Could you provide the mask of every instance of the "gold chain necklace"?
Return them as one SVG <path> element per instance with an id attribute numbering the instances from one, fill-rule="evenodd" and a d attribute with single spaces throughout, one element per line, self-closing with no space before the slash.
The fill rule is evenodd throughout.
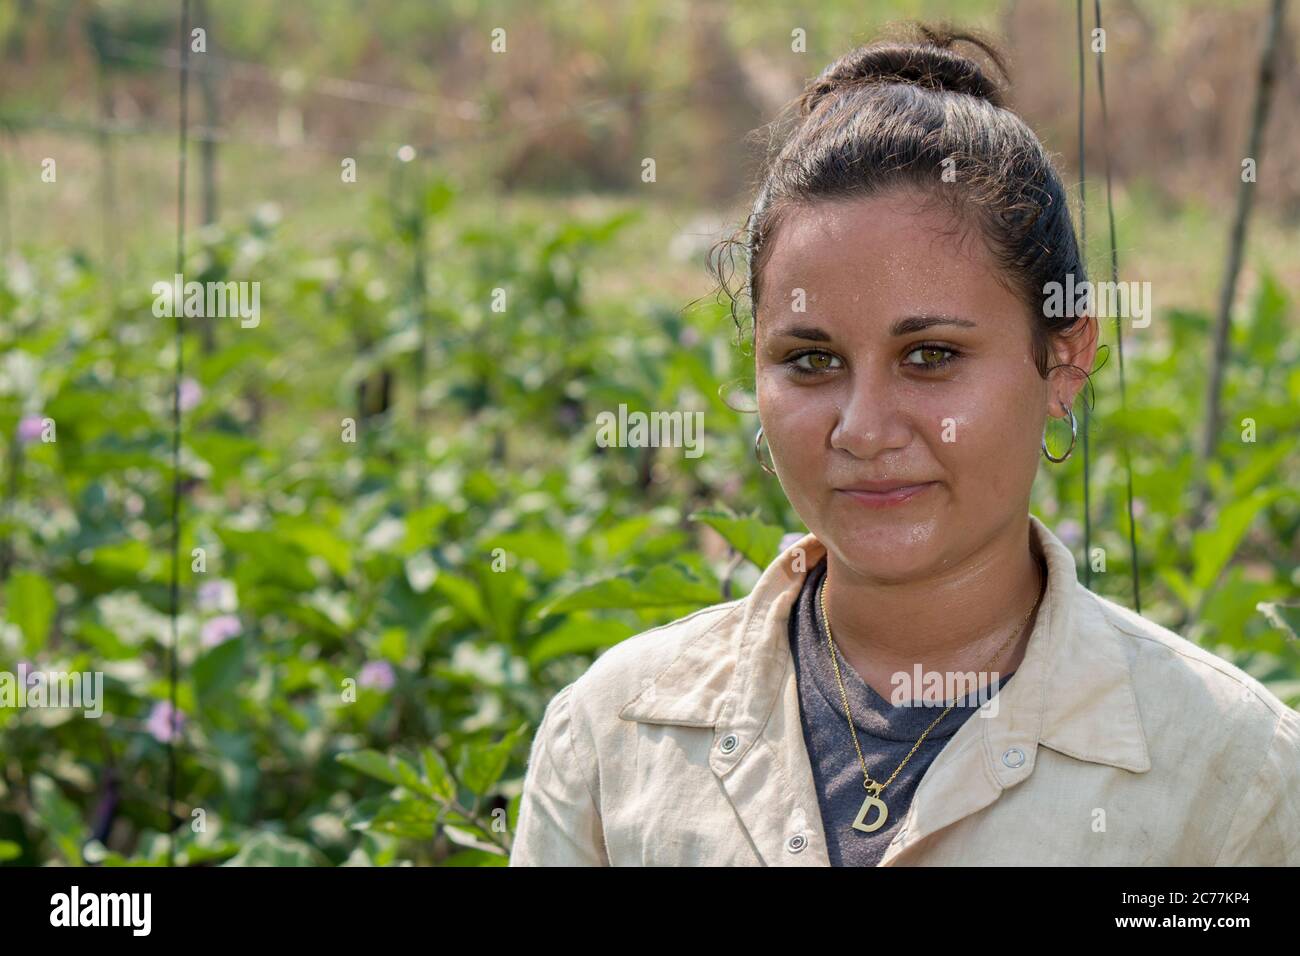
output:
<path id="1" fill-rule="evenodd" d="M 929 733 L 956 705 L 956 698 L 926 729 L 888 779 L 882 783 L 872 780 L 857 739 L 855 727 L 840 670 L 825 601 L 826 575 L 819 589 L 819 601 L 826 630 L 831 657 L 854 745 L 862 767 L 867 795 L 852 825 L 854 829 L 869 833 L 883 827 L 888 815 L 888 807 L 880 797 L 881 792 L 892 782 L 916 751 Z M 1039 595 L 1019 625 L 986 664 L 985 671 L 997 660 L 1013 638 L 1019 635 L 1041 601 L 1044 591 L 1044 575 L 1040 565 Z M 865 822 L 867 814 L 874 807 L 879 812 L 871 824 Z"/>

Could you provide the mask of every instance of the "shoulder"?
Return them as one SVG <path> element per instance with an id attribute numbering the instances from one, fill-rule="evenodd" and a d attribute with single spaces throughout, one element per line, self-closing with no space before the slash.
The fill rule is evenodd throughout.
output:
<path id="1" fill-rule="evenodd" d="M 734 668 L 738 626 L 744 615 L 745 599 L 742 598 L 706 607 L 659 626 L 648 629 L 625 639 L 602 653 L 573 685 L 575 695 L 590 704 L 597 704 L 602 711 L 615 713 L 632 698 L 665 676 L 671 668 L 682 669 L 684 657 L 699 657 L 702 664 L 707 661 L 716 668 Z"/>
<path id="2" fill-rule="evenodd" d="M 1165 627 L 1081 586 L 1079 600 L 1091 606 L 1118 640 L 1129 663 L 1138 710 L 1155 739 L 1148 738 L 1154 746 L 1212 751 L 1219 741 L 1225 749 L 1220 756 L 1233 766 L 1223 768 L 1234 775 L 1266 772 L 1272 763 L 1283 776 L 1300 777 L 1300 715 L 1260 682 L 1237 665 Z"/>
<path id="3" fill-rule="evenodd" d="M 1170 692 L 1181 690 L 1199 693 L 1199 705 L 1222 707 L 1241 702 L 1249 703 L 1246 713 L 1271 728 L 1287 714 L 1295 716 L 1295 712 L 1255 678 L 1233 663 L 1156 622 L 1080 586 L 1084 599 L 1094 605 L 1124 646 L 1134 670 L 1140 690 Z"/>
<path id="4" fill-rule="evenodd" d="M 1141 721 L 1154 764 L 1180 767 L 1185 775 L 1196 771 L 1201 784 L 1231 796 L 1232 813 L 1226 819 L 1214 858 L 1217 865 L 1300 865 L 1300 714 L 1237 665 L 1158 624 L 1080 586 L 1077 599 L 1085 617 L 1094 614 L 1105 622 L 1107 632 L 1117 639 L 1126 658 Z"/>
<path id="5" fill-rule="evenodd" d="M 600 765 L 600 755 L 615 753 L 636 712 L 661 714 L 673 722 L 702 727 L 708 723 L 706 711 L 715 705 L 734 672 L 738 656 L 740 624 L 744 617 L 745 598 L 706 607 L 627 638 L 602 653 L 581 676 L 564 687 L 549 700 L 537 736 L 555 741 L 585 769 Z M 596 793 L 595 780 L 589 776 L 587 785 Z"/>

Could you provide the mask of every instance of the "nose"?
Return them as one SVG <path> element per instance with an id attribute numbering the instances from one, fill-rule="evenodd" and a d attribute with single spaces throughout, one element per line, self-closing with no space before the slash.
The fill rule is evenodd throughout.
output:
<path id="1" fill-rule="evenodd" d="M 871 460 L 891 451 L 903 449 L 912 441 L 913 430 L 899 399 L 898 388 L 887 373 L 857 371 L 850 384 L 850 389 L 831 435 L 832 448 L 846 451 L 858 459 Z"/>

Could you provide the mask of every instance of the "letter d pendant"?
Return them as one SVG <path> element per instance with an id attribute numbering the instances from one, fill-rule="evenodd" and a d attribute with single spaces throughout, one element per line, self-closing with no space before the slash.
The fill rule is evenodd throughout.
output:
<path id="1" fill-rule="evenodd" d="M 869 833 L 879 829 L 885 823 L 888 813 L 887 805 L 876 795 L 880 792 L 880 784 L 863 784 L 869 791 L 852 825 L 855 829 Z M 874 806 L 879 812 L 874 821 L 869 824 L 865 822 L 869 811 Z"/>

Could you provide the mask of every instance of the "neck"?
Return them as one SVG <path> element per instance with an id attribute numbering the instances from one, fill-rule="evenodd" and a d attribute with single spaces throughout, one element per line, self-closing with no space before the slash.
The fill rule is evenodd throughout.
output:
<path id="1" fill-rule="evenodd" d="M 896 673 L 912 674 L 918 665 L 924 673 L 995 672 L 999 677 L 1011 673 L 1021 660 L 1037 613 L 1024 620 L 1038 600 L 1046 569 L 1031 546 L 1028 514 L 1024 514 L 964 560 L 933 575 L 906 581 L 882 581 L 857 574 L 829 552 L 824 601 L 835 641 L 841 653 L 862 679 L 888 700 Z M 999 679 L 980 673 L 980 685 Z M 1003 647 L 992 665 L 988 661 Z"/>

